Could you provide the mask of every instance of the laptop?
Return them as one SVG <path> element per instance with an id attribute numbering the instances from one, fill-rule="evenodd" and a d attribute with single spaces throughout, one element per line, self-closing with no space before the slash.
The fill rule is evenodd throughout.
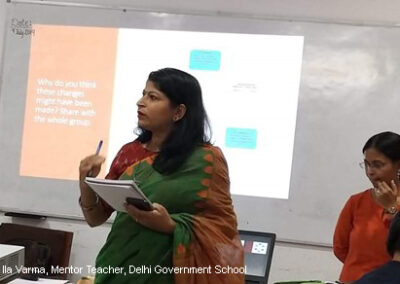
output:
<path id="1" fill-rule="evenodd" d="M 274 233 L 257 232 L 249 231 L 239 230 L 239 233 L 242 245 L 243 245 L 245 254 L 245 262 L 246 270 L 245 277 L 246 283 L 259 283 L 265 284 L 268 282 L 268 278 L 272 259 L 276 236 Z"/>

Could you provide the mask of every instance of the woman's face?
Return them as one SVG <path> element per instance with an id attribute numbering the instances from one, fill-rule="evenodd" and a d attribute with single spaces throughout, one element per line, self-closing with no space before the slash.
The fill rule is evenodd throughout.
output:
<path id="1" fill-rule="evenodd" d="M 152 81 L 147 81 L 145 88 L 143 91 L 143 95 L 137 103 L 138 109 L 138 125 L 144 129 L 148 130 L 154 133 L 161 132 L 169 132 L 173 124 L 173 119 L 176 112 L 176 107 L 172 107 L 169 98 L 163 93 L 157 89 Z"/>
<path id="2" fill-rule="evenodd" d="M 399 169 L 399 162 L 393 162 L 387 157 L 383 154 L 374 148 L 370 148 L 365 151 L 364 154 L 365 171 L 367 176 L 375 188 L 378 184 L 376 183 L 385 181 L 389 186 L 392 179 L 398 184 L 397 173 Z"/>

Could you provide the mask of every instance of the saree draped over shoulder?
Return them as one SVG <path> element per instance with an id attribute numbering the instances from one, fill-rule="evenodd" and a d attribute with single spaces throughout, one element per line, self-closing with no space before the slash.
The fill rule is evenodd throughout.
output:
<path id="1" fill-rule="evenodd" d="M 151 201 L 162 204 L 168 211 L 171 217 L 176 223 L 176 227 L 172 235 L 157 232 L 149 229 L 137 223 L 126 213 L 118 212 L 105 244 L 96 259 L 96 272 L 95 283 L 162 283 L 203 284 L 210 283 L 214 284 L 223 283 L 229 284 L 244 283 L 244 258 L 243 249 L 238 238 L 237 223 L 229 191 L 229 181 L 227 165 L 222 153 L 217 147 L 206 145 L 195 149 L 186 161 L 174 174 L 162 175 L 156 171 L 151 166 L 157 154 L 150 154 L 127 167 L 119 179 L 133 179 L 137 182 L 144 193 Z"/>

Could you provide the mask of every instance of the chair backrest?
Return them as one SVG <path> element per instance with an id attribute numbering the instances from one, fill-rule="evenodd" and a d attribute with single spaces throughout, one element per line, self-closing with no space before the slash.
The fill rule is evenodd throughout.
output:
<path id="1" fill-rule="evenodd" d="M 246 283 L 268 283 L 268 278 L 272 259 L 276 236 L 274 233 L 259 232 L 247 231 L 239 230 L 240 239 L 244 248 L 245 253 L 245 257 L 246 273 L 245 275 Z"/>
<path id="2" fill-rule="evenodd" d="M 65 267 L 69 266 L 69 261 L 72 243 L 73 233 L 64 231 L 43 228 L 7 223 L 0 224 L 0 244 L 7 244 L 20 245 L 25 247 L 25 267 L 37 268 L 30 270 L 26 278 L 36 278 L 34 277 L 49 278 L 66 279 L 68 275 L 65 274 L 64 271 L 52 269 L 50 268 L 55 266 Z M 44 268 L 45 273 L 42 273 Z"/>

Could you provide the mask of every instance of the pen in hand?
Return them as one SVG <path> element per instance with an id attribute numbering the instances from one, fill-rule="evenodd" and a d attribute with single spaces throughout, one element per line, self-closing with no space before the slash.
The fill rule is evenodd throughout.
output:
<path id="1" fill-rule="evenodd" d="M 100 140 L 97 147 L 95 154 L 95 155 L 99 155 L 103 142 L 103 140 Z M 91 177 L 92 176 L 92 172 L 91 170 L 87 173 L 87 177 Z"/>
<path id="2" fill-rule="evenodd" d="M 103 142 L 103 140 L 100 140 L 98 145 L 96 151 L 95 155 L 98 155 L 100 152 Z"/>

